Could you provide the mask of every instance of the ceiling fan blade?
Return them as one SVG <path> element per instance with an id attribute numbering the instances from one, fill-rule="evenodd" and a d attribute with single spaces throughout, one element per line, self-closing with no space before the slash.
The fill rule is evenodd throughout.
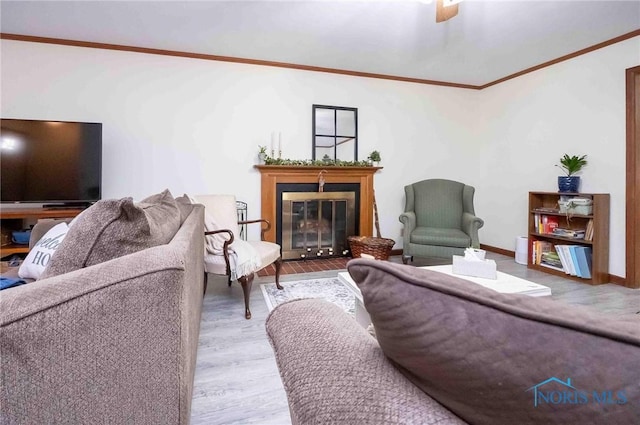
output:
<path id="1" fill-rule="evenodd" d="M 436 0 L 436 23 L 443 22 L 457 15 L 458 13 L 458 5 L 459 1 L 451 0 Z"/>

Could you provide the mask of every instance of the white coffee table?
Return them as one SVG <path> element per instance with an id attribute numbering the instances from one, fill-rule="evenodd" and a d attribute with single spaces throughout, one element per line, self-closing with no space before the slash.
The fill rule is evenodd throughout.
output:
<path id="1" fill-rule="evenodd" d="M 504 273 L 497 271 L 497 280 L 458 275 L 452 274 L 452 265 L 443 265 L 441 266 L 434 266 L 420 267 L 424 269 L 436 271 L 464 279 L 501 293 L 512 294 L 522 294 L 535 297 L 551 296 L 551 288 L 533 282 Z M 364 306 L 361 292 L 353 280 L 348 272 L 338 273 L 338 279 L 355 295 L 355 316 L 357 322 L 364 327 L 368 327 L 371 323 L 370 317 Z"/>

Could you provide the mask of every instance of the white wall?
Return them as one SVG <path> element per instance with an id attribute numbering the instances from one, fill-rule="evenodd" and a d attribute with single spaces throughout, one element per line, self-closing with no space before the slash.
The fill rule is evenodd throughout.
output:
<path id="1" fill-rule="evenodd" d="M 485 219 L 485 226 L 481 231 L 481 241 L 489 245 L 515 250 L 514 234 L 526 235 L 528 191 L 557 191 L 557 176 L 564 174 L 555 165 L 564 153 L 571 155 L 587 155 L 588 164 L 581 173 L 581 192 L 611 194 L 610 243 L 610 273 L 620 276 L 625 276 L 625 154 L 626 132 L 625 109 L 625 69 L 640 65 L 640 37 L 622 42 L 491 87 L 482 91 L 481 107 L 474 124 L 483 141 L 483 149 L 477 154 L 482 167 L 476 180 L 476 212 Z"/>
<path id="2" fill-rule="evenodd" d="M 375 176 L 382 235 L 397 240 L 396 249 L 402 246 L 399 217 L 404 205 L 403 185 L 427 178 L 447 178 L 472 183 L 476 188 L 476 212 L 487 222 L 479 235 L 482 243 L 513 251 L 516 236 L 526 233 L 527 192 L 531 190 L 556 190 L 557 160 L 563 152 L 587 153 L 591 162 L 584 172 L 583 190 L 612 193 L 611 272 L 624 277 L 624 69 L 640 63 L 640 38 L 636 38 L 481 91 L 477 91 L 240 64 L 2 40 L 0 46 L 2 96 L 0 100 L 1 117 L 102 122 L 104 144 L 103 197 L 133 196 L 136 200 L 167 187 L 174 193 L 232 193 L 249 204 L 249 218 L 259 217 L 260 177 L 255 168 L 258 145 L 270 145 L 270 131 L 282 131 L 283 157 L 303 159 L 311 158 L 311 104 L 357 107 L 359 115 L 359 159 L 364 159 L 374 148 L 381 152 L 384 169 Z"/>
<path id="3" fill-rule="evenodd" d="M 461 141 L 467 140 L 468 129 L 459 122 L 467 122 L 472 111 L 469 102 L 477 93 L 467 90 L 257 66 L 123 52 L 2 40 L 2 95 L 1 100 L 2 117 L 103 122 L 103 197 L 132 196 L 137 199 L 168 187 L 173 193 L 232 193 L 249 204 L 249 217 L 258 218 L 260 205 L 260 174 L 252 167 L 257 161 L 258 145 L 269 145 L 272 130 L 282 132 L 283 158 L 311 159 L 311 104 L 357 107 L 359 115 L 359 159 L 365 159 L 374 148 L 381 152 L 384 169 L 377 174 L 376 182 L 382 234 L 400 241 L 401 228 L 398 218 L 403 208 L 403 185 L 426 177 L 444 175 L 454 178 L 460 177 L 447 164 L 451 157 L 461 164 L 460 170 L 468 170 L 474 159 L 461 154 Z"/>

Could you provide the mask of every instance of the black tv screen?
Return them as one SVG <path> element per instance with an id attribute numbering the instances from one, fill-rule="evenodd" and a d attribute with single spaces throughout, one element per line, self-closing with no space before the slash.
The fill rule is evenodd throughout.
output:
<path id="1" fill-rule="evenodd" d="M 1 183 L 0 202 L 8 203 L 88 203 L 101 199 L 102 129 L 102 123 L 90 123 L 9 119 L 1 119 L 0 132 L 0 179 Z"/>

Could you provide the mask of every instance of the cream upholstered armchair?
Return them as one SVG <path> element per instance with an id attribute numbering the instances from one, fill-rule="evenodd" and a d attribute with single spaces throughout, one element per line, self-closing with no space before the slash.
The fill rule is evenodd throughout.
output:
<path id="1" fill-rule="evenodd" d="M 242 221 L 238 221 L 235 195 L 198 195 L 193 197 L 192 201 L 203 204 L 205 208 L 205 254 L 204 258 L 205 276 L 205 289 L 207 282 L 207 273 L 228 276 L 228 283 L 230 287 L 233 280 L 238 280 L 242 287 L 244 296 L 246 319 L 251 319 L 251 314 L 249 304 L 254 273 L 271 264 L 275 263 L 275 282 L 278 289 L 283 289 L 279 282 L 281 263 L 280 245 L 265 241 L 244 241 L 239 238 L 239 224 L 262 223 L 261 240 L 272 225 L 266 220 L 261 219 Z"/>
<path id="2" fill-rule="evenodd" d="M 428 179 L 405 186 L 405 211 L 398 219 L 404 224 L 403 235 L 403 260 L 405 264 L 415 256 L 422 257 L 432 257 L 451 258 L 453 254 L 462 255 L 467 247 L 479 248 L 478 230 L 484 225 L 484 221 L 475 216 L 473 201 L 475 188 L 456 181 L 440 179 Z"/>

